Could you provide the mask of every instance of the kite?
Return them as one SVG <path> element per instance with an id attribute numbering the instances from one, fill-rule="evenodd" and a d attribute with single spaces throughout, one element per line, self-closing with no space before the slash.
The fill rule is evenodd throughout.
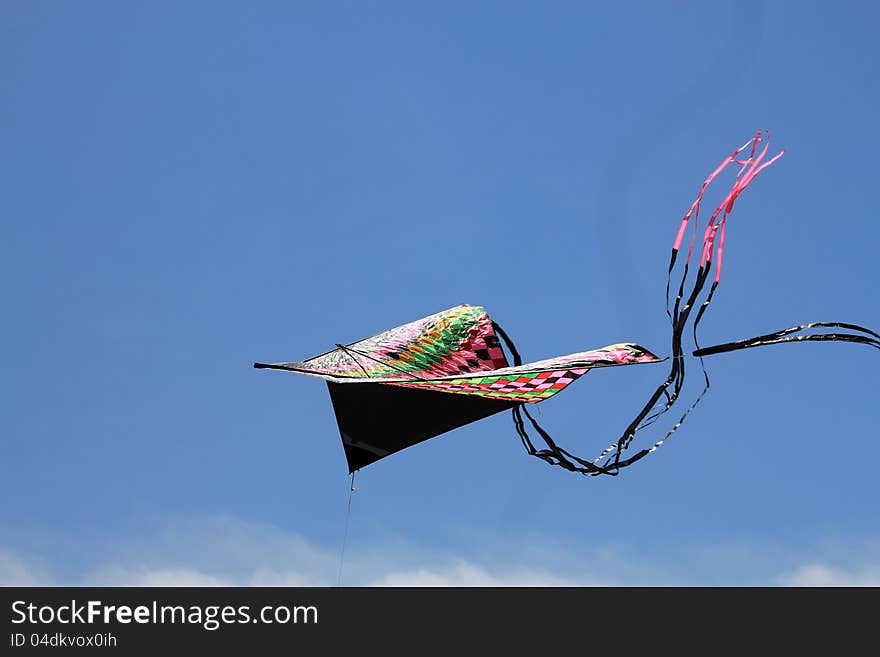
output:
<path id="1" fill-rule="evenodd" d="M 512 340 L 481 306 L 461 305 L 350 344 L 336 344 L 333 350 L 300 362 L 254 363 L 254 368 L 290 371 L 326 380 L 350 473 L 410 446 L 503 411 L 511 411 L 516 431 L 527 453 L 546 462 L 583 475 L 618 475 L 620 471 L 657 450 L 680 426 L 710 388 L 704 356 L 774 344 L 809 341 L 855 342 L 880 349 L 880 335 L 856 324 L 837 322 L 814 322 L 755 337 L 706 347 L 699 346 L 697 329 L 714 296 L 720 280 L 727 223 L 737 199 L 759 174 L 783 156 L 784 150 L 767 160 L 769 134 L 759 130 L 755 136 L 730 154 L 708 175 L 677 229 L 667 274 L 666 305 L 671 327 L 671 356 L 662 358 L 637 343 L 623 343 L 524 364 Z M 620 436 L 594 459 L 581 458 L 558 445 L 527 409 L 551 398 L 592 370 L 607 367 L 656 364 L 669 360 L 669 372 Z M 663 436 L 637 451 L 629 451 L 637 433 L 654 424 L 677 403 L 684 386 L 687 356 L 698 358 L 704 380 L 703 389 Z M 699 237 L 699 219 L 703 197 L 711 182 L 728 167 L 738 168 L 733 185 L 709 217 Z M 670 303 L 671 281 L 679 263 L 682 277 Z M 686 355 L 684 337 L 689 327 L 696 350 Z M 530 435 L 525 419 L 543 443 L 537 446 Z M 811 332 L 816 329 L 837 329 L 833 332 Z"/>

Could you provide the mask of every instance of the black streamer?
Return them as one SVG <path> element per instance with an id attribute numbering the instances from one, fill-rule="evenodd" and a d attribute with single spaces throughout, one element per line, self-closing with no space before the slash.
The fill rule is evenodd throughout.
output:
<path id="1" fill-rule="evenodd" d="M 709 347 L 697 349 L 693 354 L 700 357 L 762 346 L 785 343 L 808 341 L 834 341 L 860 343 L 880 349 L 880 335 L 866 328 L 852 324 L 833 322 L 816 322 L 797 326 L 761 336 L 720 344 Z M 867 334 L 861 335 L 850 333 L 829 333 L 792 335 L 790 334 L 818 327 L 833 327 L 846 329 Z"/>
<path id="2" fill-rule="evenodd" d="M 588 476 L 607 475 L 616 476 L 622 468 L 630 466 L 656 450 L 679 428 L 709 390 L 710 382 L 702 357 L 738 350 L 788 342 L 817 341 L 853 342 L 870 346 L 880 349 L 880 334 L 855 324 L 836 322 L 814 322 L 747 339 L 700 348 L 697 331 L 698 325 L 712 300 L 717 287 L 717 280 L 713 283 L 694 320 L 692 332 L 696 348 L 692 355 L 700 358 L 704 381 L 703 389 L 670 430 L 649 448 L 645 448 L 623 459 L 623 456 L 638 432 L 654 423 L 676 403 L 683 387 L 685 375 L 685 355 L 683 347 L 683 335 L 691 313 L 708 279 L 712 264 L 710 258 L 698 270 L 691 289 L 685 299 L 685 291 L 689 264 L 685 264 L 672 310 L 669 309 L 669 293 L 677 252 L 673 249 L 666 288 L 667 311 L 672 327 L 672 355 L 669 373 L 614 444 L 594 461 L 585 460 L 560 447 L 529 413 L 525 403 L 520 403 L 512 409 L 515 428 L 527 452 L 551 465 Z M 509 336 L 497 323 L 493 322 L 493 327 L 511 354 L 515 367 L 522 364 L 521 356 Z M 523 412 L 547 448 L 537 449 L 529 436 L 523 417 Z M 844 329 L 853 333 L 792 334 L 815 328 L 835 328 Z M 665 400 L 660 410 L 655 410 L 664 396 Z"/>

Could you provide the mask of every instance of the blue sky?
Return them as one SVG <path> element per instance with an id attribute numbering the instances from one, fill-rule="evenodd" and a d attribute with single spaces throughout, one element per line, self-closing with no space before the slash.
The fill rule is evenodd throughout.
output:
<path id="1" fill-rule="evenodd" d="M 701 329 L 705 345 L 745 337 L 807 321 L 838 320 L 879 327 L 876 263 L 877 45 L 875 3 L 443 3 L 27 3 L 4 4 L 0 26 L 0 120 L 2 360 L 0 578 L 3 583 L 335 583 L 348 491 L 345 462 L 326 388 L 312 379 L 250 369 L 253 361 L 295 360 L 461 303 L 481 304 L 507 329 L 528 361 L 632 339 L 666 356 L 669 350 L 663 291 L 671 239 L 706 172 L 760 128 L 788 153 L 743 195 L 729 226 L 723 283 Z M 359 472 L 346 551 L 346 583 L 556 583 L 695 584 L 880 583 L 880 527 L 877 514 L 877 352 L 857 345 L 811 344 L 752 350 L 711 358 L 712 392 L 664 449 L 617 478 L 583 479 L 524 455 L 508 415 L 499 415 L 398 454 Z M 541 421 L 569 450 L 592 455 L 613 439 L 665 373 L 664 365 L 594 372 L 542 407 Z"/>

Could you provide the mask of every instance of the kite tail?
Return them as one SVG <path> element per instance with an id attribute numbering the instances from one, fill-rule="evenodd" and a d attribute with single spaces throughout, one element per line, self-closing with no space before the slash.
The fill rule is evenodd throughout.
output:
<path id="1" fill-rule="evenodd" d="M 711 276 L 714 263 L 714 277 L 708 293 L 700 306 L 692 325 L 692 335 L 698 349 L 697 327 L 714 297 L 720 279 L 727 223 L 738 197 L 760 173 L 782 157 L 784 150 L 765 161 L 769 148 L 769 133 L 759 130 L 754 137 L 725 157 L 703 182 L 696 198 L 683 217 L 674 240 L 667 274 L 666 297 L 666 311 L 672 325 L 671 364 L 668 376 L 615 445 L 613 463 L 615 467 L 622 464 L 621 455 L 634 438 L 637 432 L 654 423 L 676 403 L 684 385 L 686 368 L 683 338 L 690 316 Z M 685 293 L 699 232 L 699 219 L 704 195 L 712 182 L 731 165 L 739 166 L 731 188 L 712 213 L 703 232 L 698 267 L 689 291 Z M 711 387 L 708 373 L 701 357 L 700 362 L 705 387 L 664 437 L 655 443 L 650 452 L 655 450 L 680 427 L 684 420 L 699 403 Z M 677 293 L 671 311 L 669 298 L 672 276 L 689 226 L 692 228 Z M 658 410 L 657 404 L 661 396 L 666 400 Z M 762 140 L 765 145 L 759 150 Z"/>
<path id="2" fill-rule="evenodd" d="M 617 440 L 591 461 L 584 460 L 559 447 L 521 403 L 513 409 L 515 427 L 527 451 L 546 462 L 586 475 L 616 475 L 623 469 L 657 450 L 682 424 L 710 388 L 711 383 L 702 357 L 730 351 L 786 342 L 815 341 L 838 341 L 858 343 L 880 348 L 880 335 L 859 325 L 834 322 L 805 324 L 762 336 L 701 348 L 699 344 L 697 328 L 714 297 L 721 275 L 727 223 L 737 199 L 759 174 L 779 159 L 785 151 L 765 160 L 769 149 L 769 133 L 759 130 L 754 137 L 724 158 L 704 181 L 695 200 L 683 217 L 674 240 L 667 274 L 666 295 L 666 311 L 671 323 L 671 361 L 669 373 Z M 655 423 L 678 401 L 685 381 L 686 358 L 683 343 L 693 309 L 700 304 L 692 323 L 692 336 L 697 349 L 691 353 L 699 358 L 704 382 L 702 391 L 666 433 L 649 447 L 624 458 L 624 454 L 639 431 Z M 698 245 L 700 211 L 704 194 L 714 179 L 731 165 L 739 167 L 731 188 L 709 217 Z M 689 227 L 692 228 L 675 297 L 670 309 L 672 279 Z M 537 449 L 529 438 L 522 416 L 523 411 L 547 448 Z M 505 333 L 496 324 L 496 329 L 513 355 L 517 365 L 522 363 L 518 353 Z M 834 327 L 848 331 L 844 333 L 803 334 L 806 329 Z M 710 279 L 711 284 L 703 301 L 699 301 Z M 689 276 L 693 261 L 696 271 L 694 277 Z"/>
<path id="3" fill-rule="evenodd" d="M 558 466 L 573 472 L 592 475 L 605 474 L 616 475 L 616 472 L 576 456 L 558 446 L 547 431 L 542 428 L 532 416 L 523 402 L 513 406 L 512 413 L 515 427 L 524 447 L 529 454 L 543 460 L 549 464 Z M 496 322 L 492 322 L 493 330 L 503 341 L 511 355 L 514 366 L 522 366 L 522 359 L 514 343 L 504 330 Z M 538 449 L 531 440 L 527 431 L 522 416 L 524 412 L 534 429 L 544 441 L 546 448 Z M 644 454 L 636 456 L 641 458 Z"/>
<path id="4" fill-rule="evenodd" d="M 737 198 L 758 174 L 779 158 L 782 152 L 764 163 L 769 143 L 758 153 L 758 145 L 763 139 L 764 131 L 759 131 L 755 137 L 723 159 L 704 181 L 695 200 L 683 217 L 674 241 L 668 269 L 666 291 L 667 313 L 672 325 L 671 345 L 672 353 L 669 373 L 617 440 L 592 461 L 577 458 L 557 445 L 523 407 L 532 425 L 547 445 L 547 449 L 537 450 L 527 435 L 519 406 L 513 409 L 515 426 L 528 452 L 550 463 L 584 474 L 595 475 L 602 474 L 617 475 L 619 471 L 655 451 L 677 430 L 709 389 L 708 374 L 703 366 L 705 386 L 702 392 L 667 433 L 650 447 L 625 458 L 623 456 L 638 432 L 654 423 L 676 403 L 683 388 L 686 370 L 683 336 L 692 312 L 710 276 L 713 262 L 718 262 L 710 292 L 700 307 L 694 327 L 708 307 L 720 279 L 720 267 L 727 221 Z M 713 180 L 733 163 L 740 167 L 731 189 L 712 214 L 704 231 L 696 275 L 690 280 L 691 261 L 695 251 L 700 210 L 704 194 Z M 689 226 L 693 227 L 675 299 L 670 309 L 671 280 Z M 503 332 L 498 332 L 513 353 L 512 344 Z M 738 159 L 749 148 L 748 156 Z"/>
<path id="5" fill-rule="evenodd" d="M 674 240 L 667 274 L 666 297 L 666 311 L 671 323 L 671 362 L 668 376 L 658 387 L 641 410 L 615 443 L 608 447 L 597 460 L 605 459 L 600 467 L 616 472 L 659 448 L 681 425 L 710 389 L 708 373 L 701 359 L 704 386 L 700 393 L 668 431 L 650 447 L 627 459 L 622 458 L 638 432 L 653 424 L 674 406 L 679 398 L 685 382 L 686 362 L 684 347 L 684 335 L 695 309 L 711 277 L 712 282 L 708 293 L 700 305 L 692 324 L 693 337 L 696 341 L 698 325 L 712 300 L 719 283 L 727 223 L 738 197 L 758 175 L 783 155 L 784 151 L 767 160 L 769 141 L 759 150 L 759 146 L 765 139 L 766 132 L 758 131 L 754 137 L 725 157 L 703 182 L 696 198 L 683 217 Z M 702 242 L 698 244 L 700 214 L 704 196 L 711 183 L 730 166 L 739 166 L 731 188 L 711 214 L 702 233 Z M 670 292 L 672 278 L 689 228 L 691 229 L 676 295 L 670 309 Z M 696 266 L 696 273 L 691 277 L 692 265 Z M 698 246 L 700 259 L 695 258 Z"/>
<path id="6" fill-rule="evenodd" d="M 880 349 L 880 334 L 858 325 L 836 322 L 814 322 L 785 329 L 773 333 L 698 349 L 692 353 L 699 357 L 718 354 L 743 349 L 776 344 L 806 341 L 833 341 L 850 342 L 868 345 Z M 852 332 L 842 333 L 825 333 L 792 335 L 806 330 L 821 327 L 833 327 L 845 329 Z"/>

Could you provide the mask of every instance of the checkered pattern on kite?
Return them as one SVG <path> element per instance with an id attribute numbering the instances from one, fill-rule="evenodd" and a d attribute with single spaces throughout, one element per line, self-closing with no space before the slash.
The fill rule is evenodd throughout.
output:
<path id="1" fill-rule="evenodd" d="M 465 377 L 448 376 L 440 378 L 416 380 L 412 378 L 386 382 L 397 386 L 419 388 L 457 394 L 469 394 L 498 399 L 537 403 L 556 394 L 589 370 L 594 368 L 657 362 L 659 358 L 639 345 L 628 343 L 621 343 L 589 351 L 572 354 L 512 367 L 506 367 Z"/>
<path id="2" fill-rule="evenodd" d="M 400 386 L 430 389 L 445 392 L 476 395 L 495 399 L 537 403 L 554 395 L 587 372 L 588 368 L 579 369 L 536 372 L 499 376 L 458 378 L 450 380 L 403 383 L 393 384 Z"/>

